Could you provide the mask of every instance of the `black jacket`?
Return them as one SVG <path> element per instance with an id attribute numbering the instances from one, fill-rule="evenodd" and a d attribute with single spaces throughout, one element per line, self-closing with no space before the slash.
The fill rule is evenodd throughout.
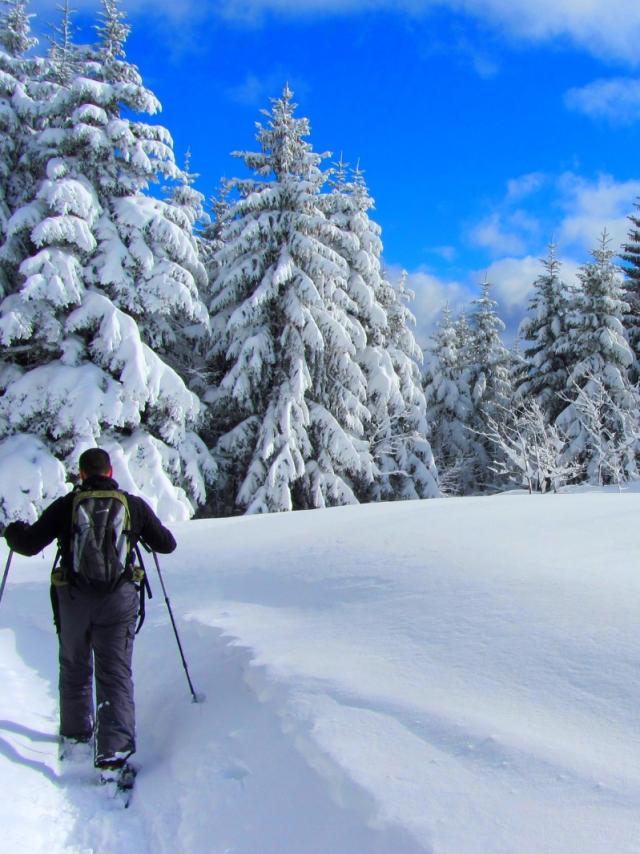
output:
<path id="1" fill-rule="evenodd" d="M 33 525 L 17 522 L 12 523 L 5 528 L 4 536 L 10 548 L 23 555 L 31 556 L 36 554 L 56 539 L 58 540 L 62 565 L 66 565 L 71 546 L 71 536 L 72 510 L 74 491 L 53 502 Z M 152 550 L 162 553 L 171 553 L 176 547 L 176 542 L 171 532 L 164 527 L 153 511 L 143 499 L 125 492 L 129 505 L 131 528 L 134 541 L 140 540 Z M 103 476 L 93 476 L 82 482 L 80 490 L 118 490 L 118 485 L 113 479 Z"/>

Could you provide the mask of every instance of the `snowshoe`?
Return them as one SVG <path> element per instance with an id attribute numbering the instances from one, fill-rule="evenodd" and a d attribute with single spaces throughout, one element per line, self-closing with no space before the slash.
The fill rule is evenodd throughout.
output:
<path id="1" fill-rule="evenodd" d="M 135 767 L 128 763 L 110 766 L 104 766 L 100 768 L 99 783 L 107 788 L 111 798 L 119 800 L 124 808 L 128 808 L 130 804 L 133 793 L 137 771 Z"/>

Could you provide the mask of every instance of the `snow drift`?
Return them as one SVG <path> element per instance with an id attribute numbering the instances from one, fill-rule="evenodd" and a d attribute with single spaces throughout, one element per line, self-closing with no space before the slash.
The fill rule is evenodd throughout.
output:
<path id="1" fill-rule="evenodd" d="M 88 761 L 61 766 L 56 759 L 56 642 L 48 611 L 47 575 L 50 558 L 16 559 L 0 610 L 0 784 L 10 796 L 0 800 L 1 850 L 39 852 L 208 852 L 242 854 L 380 854 L 507 852 L 640 852 L 639 631 L 638 494 L 602 491 L 552 496 L 511 495 L 362 506 L 270 516 L 182 523 L 176 527 L 179 551 L 162 562 L 195 685 L 208 696 L 205 705 L 192 705 L 158 585 L 135 653 L 140 771 L 134 803 L 125 813 L 102 795 Z"/>

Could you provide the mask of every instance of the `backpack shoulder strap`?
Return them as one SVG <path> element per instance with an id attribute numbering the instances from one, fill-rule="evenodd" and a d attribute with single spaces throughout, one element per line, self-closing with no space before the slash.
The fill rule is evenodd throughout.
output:
<path id="1" fill-rule="evenodd" d="M 127 495 L 119 490 L 80 490 L 74 494 L 72 509 L 72 518 L 75 518 L 76 509 L 81 502 L 85 500 L 99 498 L 112 498 L 121 502 L 125 508 L 127 520 L 130 520 L 129 504 Z"/>
<path id="2" fill-rule="evenodd" d="M 76 520 L 77 508 L 83 501 L 93 499 L 102 499 L 109 498 L 114 499 L 122 503 L 125 509 L 125 528 L 129 537 L 131 534 L 131 519 L 128 498 L 126 494 L 118 490 L 80 490 L 74 494 L 72 507 L 71 520 L 71 533 L 73 537 Z"/>

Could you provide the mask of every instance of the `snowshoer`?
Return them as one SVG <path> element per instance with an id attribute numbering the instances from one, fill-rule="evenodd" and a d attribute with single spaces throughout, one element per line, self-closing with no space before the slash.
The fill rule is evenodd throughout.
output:
<path id="1" fill-rule="evenodd" d="M 105 773 L 124 768 L 127 760 L 135 751 L 135 716 L 131 665 L 139 596 L 133 580 L 133 546 L 140 540 L 155 552 L 170 553 L 176 548 L 175 539 L 144 500 L 119 490 L 113 477 L 110 457 L 102 448 L 84 451 L 79 460 L 81 484 L 79 488 L 52 503 L 35 523 L 13 522 L 4 531 L 9 547 L 24 555 L 35 555 L 54 540 L 58 539 L 60 566 L 52 575 L 52 600 L 59 640 L 60 737 L 64 741 L 88 742 L 95 735 L 94 765 Z M 94 713 L 93 694 L 94 665 L 97 709 Z"/>

